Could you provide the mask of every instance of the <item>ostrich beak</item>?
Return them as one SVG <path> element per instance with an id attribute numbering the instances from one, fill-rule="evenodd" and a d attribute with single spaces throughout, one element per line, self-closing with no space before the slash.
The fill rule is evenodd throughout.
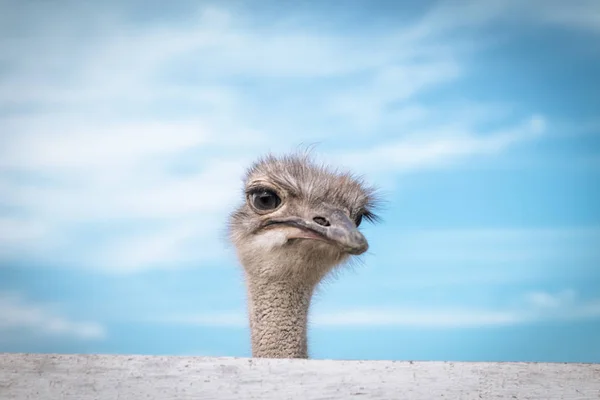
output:
<path id="1" fill-rule="evenodd" d="M 353 255 L 359 255 L 368 250 L 368 242 L 364 236 L 357 228 L 352 220 L 343 211 L 335 209 L 323 209 L 322 212 L 318 213 L 311 219 L 307 219 L 299 217 L 291 217 L 275 218 L 268 221 L 263 227 L 278 225 L 283 225 L 298 228 L 288 233 L 288 239 L 307 239 L 322 240 L 338 246 L 344 251 Z"/>

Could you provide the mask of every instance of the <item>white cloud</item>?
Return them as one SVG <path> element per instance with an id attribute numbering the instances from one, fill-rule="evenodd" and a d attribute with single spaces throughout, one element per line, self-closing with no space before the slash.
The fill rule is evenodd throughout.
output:
<path id="1" fill-rule="evenodd" d="M 150 320 L 150 322 L 156 322 L 168 324 L 214 327 L 227 327 L 236 328 L 248 326 L 248 317 L 242 313 L 234 311 L 227 311 L 223 312 L 215 312 L 199 314 L 190 314 L 170 315 L 163 318 Z"/>
<path id="2" fill-rule="evenodd" d="M 66 122 L 48 119 L 41 119 L 8 121 L 6 128 L 13 133 L 2 152 L 4 156 L 0 161 L 0 167 L 35 171 L 60 168 L 65 169 L 73 168 L 82 169 L 93 168 L 100 169 L 109 168 L 113 173 L 115 168 L 130 168 L 144 159 L 160 155 L 167 155 L 206 144 L 214 135 L 200 123 L 152 123 L 134 124 L 122 123 L 102 127 L 79 121 Z M 59 125 L 53 126 L 53 122 L 63 122 Z"/>
<path id="3" fill-rule="evenodd" d="M 600 4 L 594 0 L 583 0 L 568 3 L 560 0 L 532 0 L 525 3 L 517 0 L 489 1 L 465 0 L 458 1 L 448 0 L 442 0 L 437 3 L 414 29 L 413 35 L 424 35 L 443 34 L 461 29 L 487 27 L 500 22 L 515 21 L 581 30 L 594 33 L 600 33 Z"/>
<path id="4" fill-rule="evenodd" d="M 82 321 L 75 321 L 61 315 L 54 308 L 47 305 L 37 304 L 26 300 L 21 296 L 17 294 L 9 292 L 0 292 L 0 331 L 4 336 L 12 332 L 21 332 L 24 330 L 26 335 L 43 336 L 49 335 L 54 336 L 74 337 L 87 340 L 92 340 L 103 339 L 106 335 L 106 331 L 104 327 L 96 322 Z"/>
<path id="5" fill-rule="evenodd" d="M 388 172 L 392 171 L 396 173 L 445 165 L 454 161 L 474 156 L 483 155 L 497 154 L 518 143 L 535 138 L 544 131 L 546 123 L 543 117 L 536 115 L 520 126 L 504 131 L 482 135 L 471 132 L 446 130 L 441 133 L 424 133 L 414 134 L 409 137 L 391 142 L 381 144 L 369 149 L 364 149 L 359 152 L 351 152 L 339 155 L 337 161 L 361 171 L 376 172 Z"/>
<path id="6" fill-rule="evenodd" d="M 600 318 L 600 298 L 592 299 L 579 299 L 573 290 L 569 289 L 558 293 L 537 292 L 525 293 L 515 304 L 495 309 L 469 306 L 455 307 L 431 307 L 382 306 L 375 308 L 360 308 L 325 311 L 317 309 L 309 318 L 309 326 L 316 328 L 353 327 L 412 327 L 438 329 L 450 329 L 492 326 L 509 326 L 533 323 L 543 321 L 574 321 Z M 195 314 L 166 317 L 153 321 L 163 323 L 210 327 L 221 327 L 242 328 L 248 326 L 246 314 L 239 312 L 223 312 L 219 313 Z"/>
<path id="7" fill-rule="evenodd" d="M 37 221 L 26 220 L 22 220 L 12 217 L 6 217 L 4 218 L 0 218 L 0 254 L 5 251 L 7 251 L 14 246 L 25 246 L 29 243 L 44 236 L 47 232 L 46 227 Z"/>
<path id="8" fill-rule="evenodd" d="M 218 219 L 208 220 L 204 218 L 193 218 L 184 222 L 176 222 L 156 231 L 150 231 L 124 237 L 116 235 L 103 246 L 99 246 L 94 250 L 90 250 L 87 255 L 92 259 L 86 264 L 90 267 L 113 273 L 132 273 L 151 268 L 159 268 L 174 269 L 179 266 L 200 265 L 207 262 L 222 259 L 226 256 L 224 242 L 224 223 Z M 76 266 L 80 259 L 66 261 Z"/>
<path id="9" fill-rule="evenodd" d="M 535 307 L 542 309 L 556 309 L 560 307 L 571 306 L 576 299 L 576 293 L 574 290 L 568 289 L 553 295 L 549 293 L 543 292 L 532 292 L 527 294 L 526 299 L 529 303 Z"/>
<path id="10" fill-rule="evenodd" d="M 417 93 L 435 85 L 456 79 L 460 74 L 460 67 L 457 62 L 450 60 L 441 61 L 434 59 L 418 63 L 409 63 L 397 65 L 390 65 L 379 70 L 367 84 L 354 88 L 345 90 L 341 93 L 335 95 L 328 101 L 327 108 L 335 115 L 340 115 L 349 123 L 363 131 L 373 131 L 387 115 L 386 106 L 391 103 L 403 101 L 409 99 Z"/>
<path id="11" fill-rule="evenodd" d="M 600 318 L 600 298 L 590 299 L 580 299 L 574 290 L 568 289 L 557 293 L 551 293 L 540 291 L 526 293 L 512 305 L 491 309 L 483 309 L 479 307 L 442 307 L 438 308 L 392 307 L 381 307 L 373 309 L 362 308 L 337 312 L 326 312 L 317 314 L 311 319 L 311 323 L 317 327 L 356 326 L 383 326 L 437 328 L 461 328 L 491 326 L 508 326 L 535 323 L 545 321 L 573 321 L 595 319 Z"/>

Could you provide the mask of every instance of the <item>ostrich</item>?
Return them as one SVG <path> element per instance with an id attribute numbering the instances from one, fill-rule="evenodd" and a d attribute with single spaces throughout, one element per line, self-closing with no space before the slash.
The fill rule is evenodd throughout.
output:
<path id="1" fill-rule="evenodd" d="M 229 237 L 235 248 L 244 273 L 247 288 L 252 357 L 275 358 L 308 358 L 307 339 L 307 317 L 312 295 L 317 285 L 329 272 L 349 259 L 368 250 L 368 242 L 358 228 L 362 220 L 375 221 L 376 192 L 350 173 L 337 171 L 313 162 L 307 154 L 293 154 L 280 157 L 269 155 L 258 160 L 247 170 L 244 185 L 245 202 L 231 214 L 229 221 Z"/>

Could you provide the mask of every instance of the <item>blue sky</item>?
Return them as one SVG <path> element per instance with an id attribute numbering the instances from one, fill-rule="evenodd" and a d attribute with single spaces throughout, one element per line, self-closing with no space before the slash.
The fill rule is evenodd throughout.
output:
<path id="1" fill-rule="evenodd" d="M 600 362 L 600 15 L 598 1 L 506 1 L 443 2 L 325 1 L 283 5 L 279 2 L 67 2 L 0 1 L 0 351 L 250 356 L 243 278 L 233 253 L 224 238 L 226 216 L 239 201 L 241 178 L 247 163 L 268 151 L 282 153 L 313 142 L 317 159 L 354 170 L 381 188 L 386 200 L 382 224 L 364 226 L 372 247 L 363 260 L 322 285 L 311 310 L 309 340 L 313 358 Z"/>

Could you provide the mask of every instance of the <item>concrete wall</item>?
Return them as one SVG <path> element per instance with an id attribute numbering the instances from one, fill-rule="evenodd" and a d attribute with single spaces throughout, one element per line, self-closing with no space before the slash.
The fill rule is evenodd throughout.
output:
<path id="1" fill-rule="evenodd" d="M 319 399 L 409 399 L 420 400 L 443 399 L 536 399 L 543 400 L 566 399 L 600 399 L 600 364 L 487 363 L 418 362 L 364 361 L 296 360 L 239 359 L 227 358 L 89 355 L 17 354 L 0 354 L 0 400 L 50 399 L 105 400 L 130 399 Z"/>

